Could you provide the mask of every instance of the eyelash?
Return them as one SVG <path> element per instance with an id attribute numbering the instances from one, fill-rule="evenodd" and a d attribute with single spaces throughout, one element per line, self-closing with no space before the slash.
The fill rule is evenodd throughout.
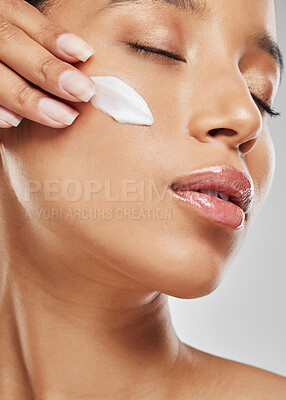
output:
<path id="1" fill-rule="evenodd" d="M 165 56 L 171 59 L 182 62 L 187 62 L 185 59 L 171 52 L 161 49 L 159 49 L 143 45 L 139 44 L 137 41 L 133 43 L 131 42 L 127 43 L 127 45 L 128 45 L 136 51 L 136 52 L 141 53 L 141 52 L 146 54 L 147 55 L 151 55 L 151 53 L 160 55 Z"/>
<path id="2" fill-rule="evenodd" d="M 271 116 L 269 117 L 278 117 L 282 115 L 278 112 L 277 112 L 266 103 L 258 97 L 252 93 L 251 94 L 251 95 L 255 102 L 262 107 L 265 112 Z"/>
<path id="3" fill-rule="evenodd" d="M 177 61 L 184 62 L 188 62 L 183 58 L 172 52 L 167 51 L 162 49 L 155 48 L 139 44 L 138 40 L 135 42 L 130 42 L 126 44 L 129 46 L 138 53 L 143 53 L 146 55 L 150 55 L 155 54 L 164 56 Z M 276 117 L 282 115 L 278 112 L 277 112 L 261 99 L 254 94 L 252 92 L 251 95 L 255 102 L 260 106 L 261 106 L 264 111 L 271 117 Z"/>

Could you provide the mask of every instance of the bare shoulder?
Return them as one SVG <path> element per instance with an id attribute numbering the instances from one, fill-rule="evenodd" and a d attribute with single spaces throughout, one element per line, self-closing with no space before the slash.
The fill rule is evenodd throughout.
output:
<path id="1" fill-rule="evenodd" d="M 218 399 L 247 400 L 286 400 L 286 377 L 274 373 L 263 369 L 232 360 L 213 355 L 186 345 L 185 350 L 189 355 L 191 364 L 195 359 L 196 368 L 199 372 L 202 386 L 208 388 L 208 394 L 206 390 L 203 398 L 209 399 L 208 395 L 214 400 Z"/>

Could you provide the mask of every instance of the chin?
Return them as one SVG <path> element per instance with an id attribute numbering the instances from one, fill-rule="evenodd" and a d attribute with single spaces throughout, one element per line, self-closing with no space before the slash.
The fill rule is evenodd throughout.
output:
<path id="1" fill-rule="evenodd" d="M 173 260 L 157 265 L 157 269 L 156 273 L 153 272 L 151 279 L 145 278 L 146 283 L 150 285 L 149 281 L 153 282 L 152 289 L 166 294 L 170 296 L 185 299 L 191 299 L 205 296 L 213 292 L 218 287 L 222 280 L 225 272 L 229 263 L 225 259 L 221 259 L 211 254 L 207 254 L 203 257 L 202 254 L 198 254 L 194 257 L 187 257 L 184 259 L 178 259 L 178 255 L 174 255 Z"/>
<path id="2" fill-rule="evenodd" d="M 122 230 L 119 241 L 116 240 L 117 235 L 110 236 L 110 240 L 103 241 L 100 237 L 100 245 L 94 241 L 94 253 L 116 270 L 129 277 L 137 287 L 147 292 L 157 291 L 173 297 L 188 299 L 203 297 L 213 292 L 220 284 L 226 270 L 234 256 L 239 249 L 239 245 L 237 241 L 230 242 L 225 240 L 218 243 L 214 240 L 210 241 L 203 237 L 196 237 L 188 235 L 167 237 L 163 235 L 159 236 L 155 239 L 149 236 L 142 234 L 141 238 L 125 236 Z M 83 242 L 88 243 L 88 239 Z"/>
<path id="3" fill-rule="evenodd" d="M 87 255 L 91 267 L 85 269 L 91 279 L 96 279 L 99 269 L 104 274 L 118 272 L 110 278 L 117 280 L 121 279 L 132 288 L 148 292 L 157 291 L 178 298 L 191 299 L 205 296 L 213 292 L 221 282 L 226 268 L 240 248 L 246 234 L 247 229 L 243 228 L 237 231 L 232 230 L 203 218 L 197 213 L 190 213 L 187 218 L 185 213 L 174 213 L 173 219 L 159 220 L 141 220 L 117 219 L 114 211 L 114 218 L 94 219 L 87 218 L 57 219 L 49 219 L 42 222 L 59 237 L 65 236 L 71 249 L 79 254 Z M 101 205 L 91 205 L 91 208 L 104 208 L 105 202 Z M 70 205 L 64 204 L 58 204 L 60 209 L 66 209 Z M 78 207 L 82 212 L 85 208 L 85 204 Z"/>
<path id="4" fill-rule="evenodd" d="M 128 273 L 136 278 L 136 280 L 152 289 L 177 298 L 188 299 L 203 297 L 213 292 L 220 284 L 223 279 L 225 273 L 238 253 L 246 236 L 246 230 L 243 229 L 235 235 L 221 227 L 212 227 L 208 226 L 208 229 L 193 229 L 190 233 L 185 232 L 178 235 L 172 235 L 168 237 L 160 235 L 152 244 L 146 239 L 144 249 L 137 246 L 137 261 L 131 265 L 134 269 L 130 268 Z"/>

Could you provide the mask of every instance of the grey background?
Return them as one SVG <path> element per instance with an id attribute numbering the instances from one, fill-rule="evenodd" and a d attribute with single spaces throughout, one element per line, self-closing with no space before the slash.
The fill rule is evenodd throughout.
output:
<path id="1" fill-rule="evenodd" d="M 169 301 L 173 322 L 177 333 L 183 342 L 213 354 L 255 366 L 286 376 L 286 259 L 285 251 L 286 247 L 285 236 L 286 222 L 285 199 L 286 157 L 286 73 L 275 102 L 275 108 L 282 113 L 282 118 L 271 120 L 271 131 L 276 152 L 276 168 L 273 183 L 265 203 L 252 226 L 243 247 L 235 260 L 230 266 L 222 283 L 213 293 L 203 298 L 188 300 L 169 297 Z M 286 1 L 278 0 L 276 8 L 277 12 L 278 40 L 286 61 Z"/>

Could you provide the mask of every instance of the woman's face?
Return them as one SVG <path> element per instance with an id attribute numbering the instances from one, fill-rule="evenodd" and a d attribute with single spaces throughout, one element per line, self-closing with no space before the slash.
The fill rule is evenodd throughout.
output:
<path id="1" fill-rule="evenodd" d="M 252 98 L 251 92 L 271 105 L 278 87 L 279 73 L 277 63 L 267 52 L 267 43 L 261 48 L 256 47 L 249 38 L 264 31 L 275 38 L 274 2 L 270 0 L 207 0 L 200 11 L 198 0 L 193 8 L 183 10 L 163 1 L 123 1 L 116 5 L 101 9 L 107 2 L 90 0 L 63 0 L 52 7 L 49 16 L 53 21 L 80 35 L 96 48 L 96 54 L 87 62 L 77 64 L 78 68 L 91 76 L 108 75 L 118 77 L 134 88 L 146 101 L 154 117 L 153 126 L 121 124 L 88 103 L 69 103 L 81 113 L 73 125 L 65 130 L 55 130 L 27 121 L 23 121 L 19 140 L 7 141 L 3 147 L 3 154 L 16 194 L 28 212 L 56 233 L 72 237 L 76 245 L 87 247 L 98 257 L 114 267 L 150 288 L 178 297 L 192 298 L 206 295 L 216 288 L 227 265 L 241 245 L 253 218 L 267 194 L 274 170 L 274 153 L 272 140 L 268 128 L 268 116 Z M 255 192 L 253 205 L 243 228 L 231 229 L 207 219 L 193 207 L 174 199 L 168 188 L 178 177 L 185 176 L 196 170 L 217 165 L 227 165 L 249 172 L 253 180 Z M 138 52 L 129 46 L 130 41 L 175 53 L 188 62 L 176 61 L 163 55 Z M 217 128 L 224 128 L 212 137 L 208 131 Z"/>

